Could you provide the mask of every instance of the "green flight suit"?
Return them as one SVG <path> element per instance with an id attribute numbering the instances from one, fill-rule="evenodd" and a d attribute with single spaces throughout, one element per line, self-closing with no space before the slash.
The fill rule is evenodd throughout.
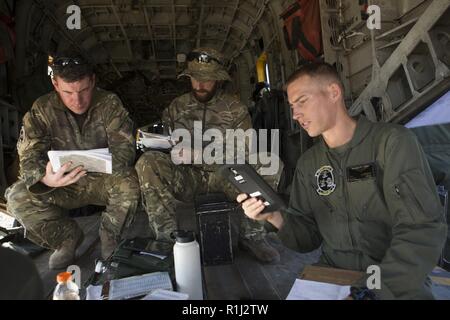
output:
<path id="1" fill-rule="evenodd" d="M 429 166 L 420 145 L 412 132 L 401 126 L 390 124 L 369 122 L 365 117 L 359 117 L 353 139 L 345 145 L 337 148 L 328 148 L 323 139 L 306 152 L 298 161 L 293 183 L 289 208 L 282 213 L 286 223 L 277 233 L 288 247 L 301 252 L 307 252 L 322 246 L 323 251 L 321 263 L 334 267 L 365 272 L 370 265 L 378 265 L 381 270 L 381 289 L 373 291 L 382 299 L 423 299 L 434 298 L 430 292 L 428 275 L 436 265 L 446 237 L 447 228 L 444 222 L 443 209 L 440 203 Z M 365 285 L 366 276 L 358 285 Z"/>

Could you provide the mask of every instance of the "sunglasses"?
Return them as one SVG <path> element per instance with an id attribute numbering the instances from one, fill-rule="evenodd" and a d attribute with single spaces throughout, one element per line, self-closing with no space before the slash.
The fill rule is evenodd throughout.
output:
<path id="1" fill-rule="evenodd" d="M 86 64 L 86 61 L 84 59 L 80 58 L 73 58 L 63 57 L 60 57 L 56 58 L 52 61 L 51 66 L 60 67 L 65 67 L 71 65 L 82 65 Z"/>
<path id="2" fill-rule="evenodd" d="M 200 63 L 211 63 L 209 62 L 214 61 L 216 62 L 220 65 L 223 65 L 223 62 L 211 56 L 206 53 L 202 52 L 191 52 L 187 55 L 187 59 L 190 63 L 190 61 L 196 60 Z"/>

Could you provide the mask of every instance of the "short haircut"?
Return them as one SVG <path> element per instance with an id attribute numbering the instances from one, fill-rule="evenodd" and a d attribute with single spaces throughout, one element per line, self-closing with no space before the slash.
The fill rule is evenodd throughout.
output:
<path id="1" fill-rule="evenodd" d="M 65 66 L 60 66 L 52 65 L 53 77 L 57 77 L 61 78 L 65 82 L 71 83 L 82 80 L 86 77 L 91 77 L 94 75 L 94 71 L 92 65 L 90 65 L 88 61 L 78 54 L 71 52 L 66 52 L 59 54 L 55 55 L 55 61 L 59 58 L 70 58 L 79 60 L 77 61 L 82 61 L 82 64 L 78 64 L 70 63 Z"/>
<path id="2" fill-rule="evenodd" d="M 327 63 L 323 62 L 311 62 L 303 65 L 292 74 L 288 79 L 284 87 L 285 90 L 287 90 L 287 87 L 301 77 L 306 75 L 312 78 L 316 78 L 320 77 L 320 78 L 329 80 L 331 83 L 335 83 L 339 85 L 342 91 L 343 96 L 344 94 L 344 86 L 335 68 L 331 65 Z"/>

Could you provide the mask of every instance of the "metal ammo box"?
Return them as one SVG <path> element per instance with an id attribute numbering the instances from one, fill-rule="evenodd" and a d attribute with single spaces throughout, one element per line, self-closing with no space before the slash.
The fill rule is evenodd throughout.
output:
<path id="1" fill-rule="evenodd" d="M 230 213 L 235 210 L 235 204 L 229 202 L 224 194 L 220 193 L 213 193 L 211 194 L 201 195 L 196 198 L 195 207 L 199 230 L 199 234 L 201 253 L 203 265 L 216 265 L 232 263 L 233 259 L 232 243 L 231 230 Z"/>

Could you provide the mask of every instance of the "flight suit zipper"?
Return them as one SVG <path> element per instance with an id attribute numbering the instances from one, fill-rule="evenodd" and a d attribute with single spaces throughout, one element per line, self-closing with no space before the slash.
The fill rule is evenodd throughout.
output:
<path id="1" fill-rule="evenodd" d="M 341 178 L 342 176 L 343 186 L 344 200 L 345 204 L 345 208 L 347 215 L 347 223 L 349 235 L 352 247 L 355 248 L 355 242 L 353 234 L 351 228 L 350 217 L 351 213 L 349 209 L 348 202 L 349 202 L 348 193 L 346 182 L 345 163 L 347 162 L 348 156 L 348 150 L 345 155 L 345 159 L 341 161 L 341 167 L 340 169 L 342 173 Z"/>

